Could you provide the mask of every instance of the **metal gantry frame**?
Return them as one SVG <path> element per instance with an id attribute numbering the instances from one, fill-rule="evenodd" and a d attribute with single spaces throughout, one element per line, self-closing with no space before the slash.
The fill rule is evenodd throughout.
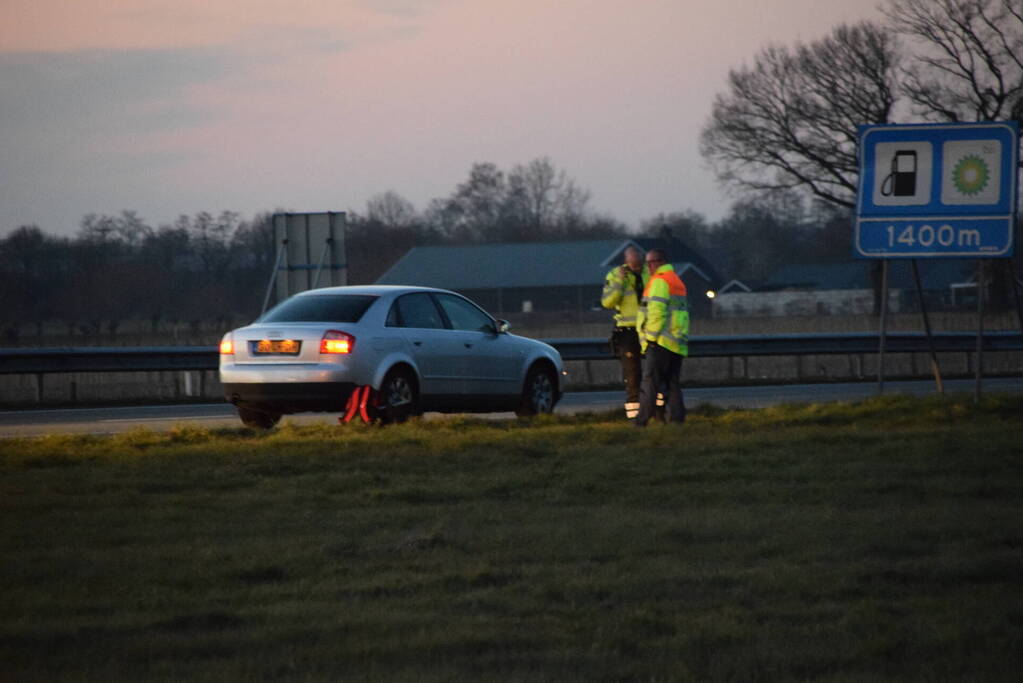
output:
<path id="1" fill-rule="evenodd" d="M 346 216 L 345 212 L 322 212 L 318 213 L 282 213 L 273 215 L 274 239 L 279 241 L 273 269 L 270 275 L 260 315 L 266 312 L 276 285 L 281 300 L 297 292 L 319 287 L 323 271 L 327 268 L 340 271 L 339 282 L 330 282 L 339 285 L 347 284 L 347 264 Z M 326 232 L 317 236 L 323 243 L 316 265 L 312 266 L 312 252 L 313 242 L 319 242 L 313 238 L 312 220 L 326 218 Z M 311 277 L 307 275 L 304 287 L 293 289 L 290 274 L 297 269 L 314 272 Z M 289 250 L 297 243 L 305 252 L 301 263 L 290 263 Z M 293 239 L 292 226 L 296 219 L 301 219 L 300 239 Z M 340 262 L 335 264 L 330 257 L 339 241 L 341 245 Z M 280 293 L 279 280 L 281 271 L 285 271 L 284 292 Z M 284 222 L 278 232 L 279 221 Z"/>

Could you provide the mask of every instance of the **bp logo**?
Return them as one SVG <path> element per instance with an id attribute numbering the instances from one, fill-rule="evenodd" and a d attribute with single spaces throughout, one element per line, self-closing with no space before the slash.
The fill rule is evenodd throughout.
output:
<path id="1" fill-rule="evenodd" d="M 1000 141 L 992 139 L 978 140 L 950 140 L 943 143 L 941 200 L 946 206 L 998 204 L 1000 196 L 1002 152 Z"/>
<path id="2" fill-rule="evenodd" d="M 980 156 L 970 155 L 960 160 L 955 166 L 952 176 L 952 180 L 957 190 L 964 195 L 973 196 L 977 195 L 986 187 L 990 180 L 990 171 L 986 162 Z"/>

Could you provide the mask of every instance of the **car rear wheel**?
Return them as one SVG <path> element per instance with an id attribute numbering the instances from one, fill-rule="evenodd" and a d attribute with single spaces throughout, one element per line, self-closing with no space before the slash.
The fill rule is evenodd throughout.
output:
<path id="1" fill-rule="evenodd" d="M 548 369 L 533 366 L 527 375 L 520 404 L 515 413 L 520 417 L 528 417 L 540 414 L 549 414 L 553 412 L 555 401 L 555 380 Z"/>
<path id="2" fill-rule="evenodd" d="M 266 430 L 272 429 L 281 420 L 281 414 L 248 408 L 238 407 L 238 414 L 243 424 L 247 427 L 255 429 Z"/>
<path id="3" fill-rule="evenodd" d="M 377 411 L 380 421 L 385 424 L 404 422 L 419 413 L 418 402 L 415 380 L 411 372 L 404 368 L 393 368 L 385 377 L 378 392 Z"/>

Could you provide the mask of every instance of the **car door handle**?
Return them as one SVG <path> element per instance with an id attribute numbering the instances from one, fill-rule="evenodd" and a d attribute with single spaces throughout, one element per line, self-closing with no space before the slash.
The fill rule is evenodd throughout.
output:
<path id="1" fill-rule="evenodd" d="M 463 345 L 467 348 L 472 348 L 473 344 L 467 342 Z"/>
<path id="2" fill-rule="evenodd" d="M 417 346 L 417 347 L 422 345 L 423 342 L 421 341 L 412 341 L 413 345 Z"/>

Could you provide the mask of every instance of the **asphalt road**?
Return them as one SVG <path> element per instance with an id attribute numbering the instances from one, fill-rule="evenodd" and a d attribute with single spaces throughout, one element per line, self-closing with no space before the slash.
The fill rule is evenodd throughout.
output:
<path id="1" fill-rule="evenodd" d="M 0 438 L 39 436 L 50 434 L 111 434 L 143 428 L 159 431 L 186 424 L 207 428 L 240 426 L 234 407 L 227 404 L 187 404 L 172 405 L 12 411 L 0 411 Z M 692 407 L 707 403 L 723 407 L 759 408 L 786 403 L 853 401 L 877 395 L 876 382 L 857 383 L 779 385 L 746 387 L 697 388 L 685 390 L 686 405 Z M 567 393 L 555 410 L 560 414 L 614 410 L 621 408 L 622 393 L 617 391 Z M 885 393 L 923 395 L 935 392 L 933 381 L 886 382 Z M 1023 378 L 994 378 L 983 380 L 983 392 L 1023 393 Z M 323 422 L 336 423 L 338 415 L 334 412 L 286 416 L 285 420 L 301 423 Z M 946 392 L 972 394 L 975 385 L 972 380 L 945 380 Z M 511 417 L 512 413 L 499 413 L 493 417 Z"/>

